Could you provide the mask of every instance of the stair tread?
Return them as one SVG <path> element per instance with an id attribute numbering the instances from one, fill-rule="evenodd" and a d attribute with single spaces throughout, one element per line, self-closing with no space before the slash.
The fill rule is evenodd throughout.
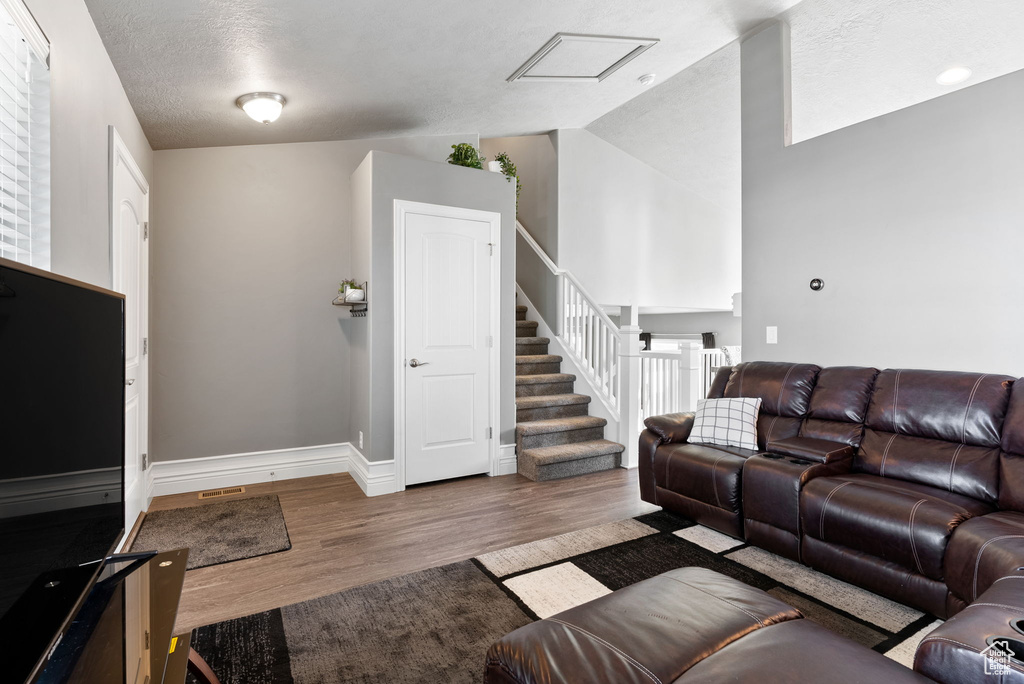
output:
<path id="1" fill-rule="evenodd" d="M 563 359 L 563 357 L 558 355 L 544 354 L 539 354 L 535 355 L 516 355 L 516 365 L 526 364 L 547 363 L 560 363 Z"/>
<path id="2" fill-rule="evenodd" d="M 571 374 L 558 373 L 554 374 L 518 375 L 515 379 L 517 385 L 528 384 L 543 384 L 552 383 L 575 382 L 576 376 Z"/>
<path id="3" fill-rule="evenodd" d="M 516 311 L 519 312 L 526 312 L 529 308 L 525 305 L 516 305 Z"/>
<path id="4" fill-rule="evenodd" d="M 516 344 L 546 344 L 550 343 L 550 338 L 544 337 L 536 337 L 516 336 Z"/>
<path id="5" fill-rule="evenodd" d="M 602 427 L 607 426 L 607 419 L 596 416 L 577 416 L 522 422 L 516 424 L 517 435 L 528 436 Z"/>
<path id="6" fill-rule="evenodd" d="M 589 404 L 592 400 L 591 396 L 579 394 L 558 394 L 554 395 L 545 395 L 525 397 L 516 397 L 516 409 L 531 409 L 573 405 L 580 404 Z"/>
<path id="7" fill-rule="evenodd" d="M 545 465 L 621 453 L 625 450 L 625 446 L 612 441 L 602 439 L 563 445 L 542 447 L 524 450 L 523 455 L 531 459 L 538 465 Z"/>

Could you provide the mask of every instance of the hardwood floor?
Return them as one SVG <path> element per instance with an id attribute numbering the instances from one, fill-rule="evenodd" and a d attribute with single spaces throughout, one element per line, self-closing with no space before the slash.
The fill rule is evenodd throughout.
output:
<path id="1" fill-rule="evenodd" d="M 538 483 L 520 476 L 478 477 L 413 487 L 396 494 L 367 498 L 347 473 L 247 486 L 245 496 L 273 493 L 279 496 L 292 544 L 290 551 L 188 571 L 176 626 L 178 632 L 211 623 L 302 601 L 378 580 L 469 558 L 486 552 L 658 510 L 640 499 L 636 470 L 616 469 L 579 477 Z M 155 498 L 150 510 L 216 503 L 224 498 L 200 503 L 195 493 Z"/>

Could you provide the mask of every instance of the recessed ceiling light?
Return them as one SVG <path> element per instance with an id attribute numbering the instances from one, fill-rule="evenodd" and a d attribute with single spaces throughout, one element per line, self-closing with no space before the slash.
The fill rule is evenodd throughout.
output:
<path id="1" fill-rule="evenodd" d="M 947 86 L 956 85 L 964 82 L 970 78 L 972 74 L 972 69 L 962 66 L 958 66 L 947 69 L 938 76 L 936 80 L 938 84 Z"/>
<path id="2" fill-rule="evenodd" d="M 656 74 L 645 74 L 638 79 L 640 84 L 644 86 L 648 86 L 654 82 L 656 78 Z"/>
<path id="3" fill-rule="evenodd" d="M 255 121 L 268 124 L 277 120 L 281 113 L 286 100 L 284 96 L 278 93 L 262 92 L 255 92 L 240 96 L 236 101 L 236 105 Z"/>

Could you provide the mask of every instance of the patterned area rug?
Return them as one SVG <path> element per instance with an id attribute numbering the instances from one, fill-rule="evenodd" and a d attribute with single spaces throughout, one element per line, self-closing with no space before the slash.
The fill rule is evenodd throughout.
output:
<path id="1" fill-rule="evenodd" d="M 494 552 L 466 561 L 385 580 L 295 605 L 199 628 L 192 643 L 223 681 L 259 684 L 310 684 L 408 682 L 480 682 L 487 646 L 513 629 L 669 570 L 689 566 L 707 567 L 759 588 L 802 611 L 808 619 L 910 666 L 918 641 L 940 623 L 937 619 L 663 511 Z"/>
<path id="2" fill-rule="evenodd" d="M 189 547 L 188 570 L 289 550 L 291 545 L 280 503 L 276 495 L 268 495 L 152 512 L 147 514 L 140 530 L 131 547 L 132 551 L 163 551 Z"/>

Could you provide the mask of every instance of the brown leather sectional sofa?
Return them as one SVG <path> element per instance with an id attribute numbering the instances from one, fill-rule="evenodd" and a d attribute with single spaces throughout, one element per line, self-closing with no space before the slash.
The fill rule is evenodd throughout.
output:
<path id="1" fill-rule="evenodd" d="M 640 439 L 640 485 L 642 498 L 705 525 L 945 619 L 961 611 L 998 580 L 1024 567 L 1024 383 L 1009 376 L 915 370 L 884 370 L 851 367 L 823 368 L 808 364 L 754 362 L 719 371 L 709 397 L 761 397 L 757 451 L 687 443 L 693 415 L 678 414 L 649 418 Z"/>
<path id="2" fill-rule="evenodd" d="M 484 681 L 493 684 L 684 683 L 878 682 L 964 684 L 1024 684 L 1024 379 L 982 374 L 862 368 L 820 368 L 815 365 L 755 362 L 721 370 L 708 397 L 761 397 L 757 451 L 687 443 L 694 415 L 678 414 L 649 418 L 639 441 L 641 498 L 728 534 L 949 620 L 925 637 L 916 651 L 913 671 L 805 619 L 795 610 L 761 591 L 704 568 L 685 568 L 660 575 L 515 631 L 495 643 L 488 652 Z M 993 676 L 992 645 L 1010 647 L 1015 657 Z"/>

